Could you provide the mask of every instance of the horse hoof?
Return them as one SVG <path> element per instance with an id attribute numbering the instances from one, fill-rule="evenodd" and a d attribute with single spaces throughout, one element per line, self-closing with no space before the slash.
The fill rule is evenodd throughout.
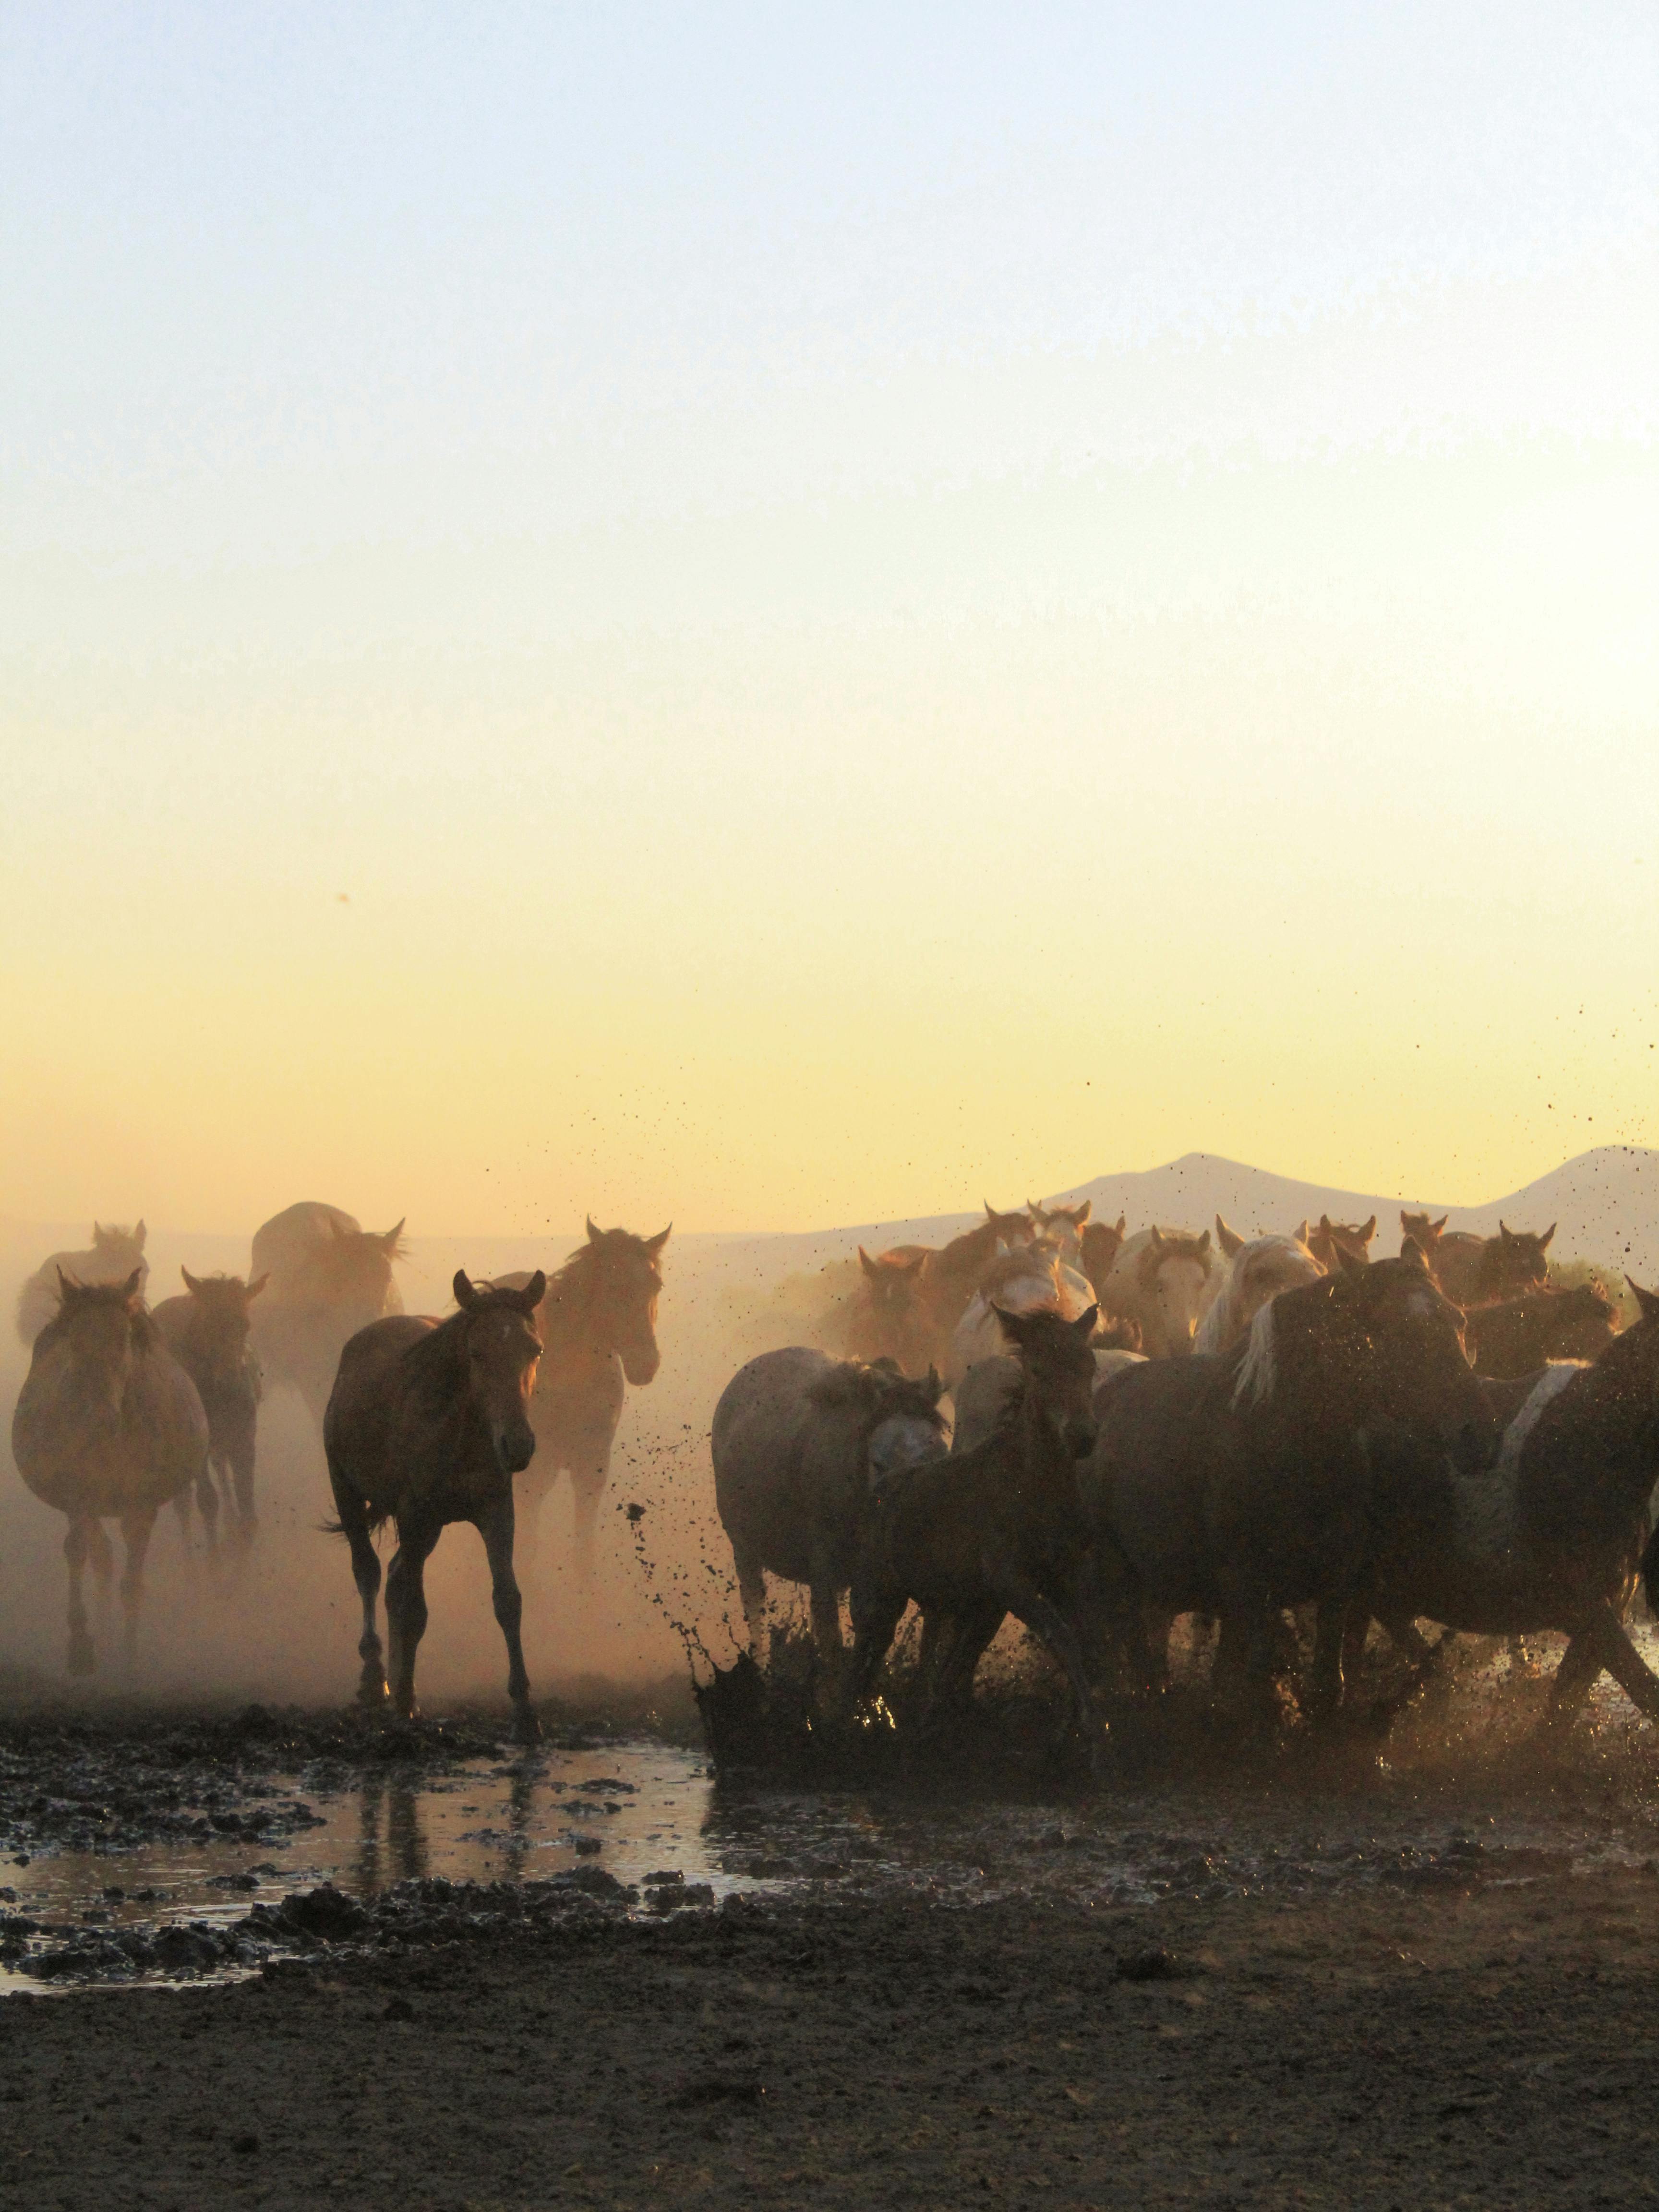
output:
<path id="1" fill-rule="evenodd" d="M 357 1694 L 357 1703 L 372 1710 L 380 1710 L 389 1702 L 389 1686 L 384 1677 L 377 1679 L 366 1676 L 361 1683 Z"/>
<path id="2" fill-rule="evenodd" d="M 525 1706 L 515 1713 L 513 1732 L 514 1741 L 522 1745 L 532 1745 L 539 1742 L 543 1737 L 541 1725 L 534 1711 Z"/>

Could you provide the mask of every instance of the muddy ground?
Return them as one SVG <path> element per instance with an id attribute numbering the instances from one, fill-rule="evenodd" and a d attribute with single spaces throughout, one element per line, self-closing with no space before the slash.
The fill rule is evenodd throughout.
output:
<path id="1" fill-rule="evenodd" d="M 1101 1912 L 1017 1901 L 968 1908 L 914 1897 L 732 1908 L 652 1922 L 550 1919 L 453 1943 L 281 1965 L 234 1986 L 15 1998 L 0 2007 L 4 2192 L 11 2203 L 59 2207 L 352 2204 L 415 2208 L 1033 2204 L 1626 2205 L 1659 2197 L 1653 2069 L 1659 1880 L 1625 1869 L 1540 1889 L 1448 1884 L 1370 1902 L 1250 1897 Z"/>
<path id="2" fill-rule="evenodd" d="M 1058 1762 L 978 1760 L 848 1774 L 739 1775 L 700 1782 L 703 1881 L 611 1874 L 611 1844 L 543 1880 L 389 1879 L 375 1889 L 299 1885 L 204 1923 L 91 1923 L 21 1935 L 8 1907 L 0 1937 L 49 1978 L 0 1999 L 0 2202 L 52 2207 L 382 2204 L 408 2212 L 559 2206 L 1087 2205 L 1626 2205 L 1659 2198 L 1659 1796 L 1654 1736 L 1607 1696 L 1567 1740 L 1538 1743 L 1537 1692 L 1498 1671 L 1462 1681 L 1444 1707 L 1338 1756 L 1294 1742 L 1250 1765 L 1224 1742 L 1178 1734 L 1097 1790 Z M 14 1860 L 88 1850 L 112 1873 L 175 1841 L 244 1863 L 383 1767 L 419 1796 L 513 1751 L 488 1711 L 385 1733 L 354 1713 L 75 1711 L 0 1708 L 0 1832 Z M 646 1713 L 550 1713 L 548 1731 L 592 1745 L 637 1738 Z"/>

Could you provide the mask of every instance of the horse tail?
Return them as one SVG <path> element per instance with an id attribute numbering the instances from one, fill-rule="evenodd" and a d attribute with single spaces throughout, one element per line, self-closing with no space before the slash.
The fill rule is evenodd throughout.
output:
<path id="1" fill-rule="evenodd" d="M 1659 1618 L 1659 1525 L 1656 1527 L 1650 1538 L 1642 1559 L 1640 1571 L 1644 1596 L 1650 1613 Z"/>

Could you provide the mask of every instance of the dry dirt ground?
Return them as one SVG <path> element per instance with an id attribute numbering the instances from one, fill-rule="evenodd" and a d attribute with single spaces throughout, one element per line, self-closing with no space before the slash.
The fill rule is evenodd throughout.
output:
<path id="1" fill-rule="evenodd" d="M 566 2206 L 1311 2205 L 1398 2207 L 1640 2204 L 1659 2197 L 1653 2056 L 1659 2029 L 1659 1877 L 1629 1867 L 1515 1887 L 1443 1879 L 1422 1891 L 1304 1900 L 1256 1895 L 1102 1911 L 1028 1901 L 964 1907 L 913 1895 L 846 1904 L 748 1905 L 656 1922 L 558 1921 L 457 1944 L 340 1960 L 325 1949 L 231 1986 L 92 1991 L 0 2002 L 0 2199 L 35 2208 L 381 2205 L 404 2212 Z"/>

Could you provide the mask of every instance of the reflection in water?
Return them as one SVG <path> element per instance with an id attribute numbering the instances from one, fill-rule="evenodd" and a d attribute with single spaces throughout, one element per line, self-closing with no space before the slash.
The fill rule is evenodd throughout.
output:
<path id="1" fill-rule="evenodd" d="M 397 1882 L 423 1877 L 428 1871 L 428 1850 L 422 1823 L 421 1786 L 410 1776 L 370 1776 L 362 1787 L 360 1811 L 360 1838 L 355 1878 L 348 1884 L 362 1895 L 373 1895 Z M 384 1854 L 381 1838 L 382 1824 L 385 1833 Z"/>

